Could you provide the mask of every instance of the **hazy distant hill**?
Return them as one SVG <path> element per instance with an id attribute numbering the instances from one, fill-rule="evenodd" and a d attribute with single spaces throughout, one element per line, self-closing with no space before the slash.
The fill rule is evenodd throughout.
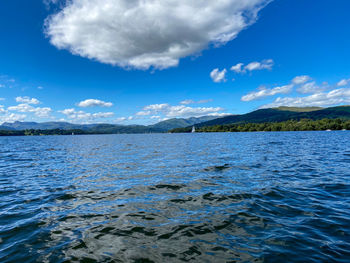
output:
<path id="1" fill-rule="evenodd" d="M 83 125 L 64 122 L 46 122 L 42 123 L 30 122 L 23 122 L 5 123 L 0 126 L 0 130 L 24 130 L 28 129 L 43 130 L 59 129 L 64 130 L 70 130 L 77 129 L 92 133 L 145 133 L 166 132 L 172 129 L 190 127 L 193 125 L 200 127 L 227 124 L 252 123 L 275 122 L 281 122 L 289 120 L 295 120 L 306 119 L 317 120 L 326 118 L 331 119 L 339 118 L 344 119 L 350 119 L 350 106 L 341 106 L 337 107 L 324 108 L 312 107 L 301 108 L 293 107 L 283 107 L 257 110 L 246 114 L 238 115 L 231 115 L 220 118 L 209 116 L 196 118 L 194 117 L 186 119 L 180 118 L 169 119 L 149 126 L 137 125 L 94 124 Z"/>
<path id="2" fill-rule="evenodd" d="M 157 123 L 153 125 L 146 126 L 142 125 L 126 125 L 104 124 L 85 124 L 87 125 L 74 124 L 66 122 L 45 122 L 41 123 L 33 122 L 23 122 L 5 123 L 0 126 L 0 130 L 25 130 L 29 129 L 42 130 L 49 130 L 54 129 L 69 130 L 78 129 L 91 132 L 102 133 L 142 133 L 161 132 L 165 132 L 171 129 L 176 128 L 181 128 L 196 124 L 201 122 L 215 119 L 218 117 L 208 116 L 199 117 L 198 118 L 192 117 L 187 119 L 177 118 L 171 119 Z"/>
<path id="3" fill-rule="evenodd" d="M 5 131 L 10 130 L 17 130 L 13 128 L 8 126 L 2 125 L 0 126 L 0 130 L 7 130 Z"/>
<path id="4" fill-rule="evenodd" d="M 285 107 L 265 109 L 260 109 L 246 114 L 238 115 L 232 115 L 204 122 L 196 125 L 199 127 L 226 124 L 251 123 L 276 122 L 281 122 L 289 120 L 295 120 L 306 119 L 317 120 L 325 118 L 332 119 L 339 118 L 346 119 L 350 119 L 350 106 L 338 106 L 340 107 L 320 108 L 322 109 L 314 108 L 294 108 Z"/>
<path id="5" fill-rule="evenodd" d="M 1 130 L 3 126 L 9 127 L 16 130 L 35 129 L 39 129 L 43 130 L 50 129 L 67 129 L 65 130 L 72 129 L 87 129 L 92 126 L 95 126 L 93 125 L 83 125 L 73 124 L 66 122 L 45 122 L 41 123 L 33 122 L 21 122 L 17 121 L 13 123 L 2 123 L 4 124 L 0 126 Z"/>
<path id="6" fill-rule="evenodd" d="M 179 118 L 175 118 L 159 122 L 159 123 L 149 126 L 147 126 L 156 129 L 167 131 L 174 128 L 180 128 L 190 126 L 203 122 L 212 120 L 217 119 L 217 117 L 211 116 L 206 116 L 202 117 L 193 117 L 186 119 Z"/>

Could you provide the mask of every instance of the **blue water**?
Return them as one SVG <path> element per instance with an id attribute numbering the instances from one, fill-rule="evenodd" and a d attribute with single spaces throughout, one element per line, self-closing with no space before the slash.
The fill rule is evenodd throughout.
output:
<path id="1" fill-rule="evenodd" d="M 27 137 L 0 137 L 0 262 L 222 262 L 350 262 L 350 132 L 333 132 L 228 133 L 190 134 L 104 135 Z"/>

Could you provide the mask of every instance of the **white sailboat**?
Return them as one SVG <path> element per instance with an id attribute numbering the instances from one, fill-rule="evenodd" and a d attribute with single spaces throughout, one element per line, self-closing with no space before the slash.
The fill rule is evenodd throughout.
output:
<path id="1" fill-rule="evenodd" d="M 192 131 L 190 132 L 195 133 L 196 132 L 195 127 L 194 125 L 192 128 Z"/>

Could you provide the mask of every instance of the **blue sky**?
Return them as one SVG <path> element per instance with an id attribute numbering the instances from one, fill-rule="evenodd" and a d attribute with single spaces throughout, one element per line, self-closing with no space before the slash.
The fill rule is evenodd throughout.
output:
<path id="1" fill-rule="evenodd" d="M 0 2 L 0 123 L 7 121 L 66 121 L 78 123 L 101 122 L 127 124 L 134 123 L 147 124 L 168 118 L 210 115 L 241 114 L 263 107 L 290 106 L 326 106 L 350 104 L 350 1 L 344 0 L 274 0 L 223 0 L 204 5 L 200 1 L 190 4 L 184 0 L 149 1 L 103 0 L 74 0 L 67 4 L 63 1 L 41 1 L 6 0 Z"/>

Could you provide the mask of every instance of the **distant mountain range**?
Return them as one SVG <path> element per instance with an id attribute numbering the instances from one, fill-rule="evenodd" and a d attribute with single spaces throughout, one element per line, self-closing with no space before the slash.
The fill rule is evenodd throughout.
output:
<path id="1" fill-rule="evenodd" d="M 30 129 L 39 130 L 48 130 L 55 129 L 68 130 L 72 130 L 76 129 L 90 132 L 103 133 L 140 133 L 161 132 L 165 132 L 172 129 L 176 128 L 180 128 L 190 126 L 206 121 L 212 120 L 218 118 L 213 116 L 205 116 L 203 117 L 192 117 L 187 119 L 179 118 L 175 118 L 167 120 L 151 125 L 146 126 L 142 125 L 125 125 L 103 124 L 74 124 L 66 122 L 45 122 L 41 123 L 33 122 L 24 122 L 4 123 L 0 126 L 0 130 L 26 130 Z"/>
<path id="2" fill-rule="evenodd" d="M 166 132 L 173 129 L 180 128 L 186 128 L 182 131 L 188 131 L 194 125 L 199 128 L 208 126 L 230 124 L 237 124 L 273 122 L 282 122 L 290 120 L 298 120 L 305 119 L 318 120 L 327 118 L 328 119 L 334 119 L 338 118 L 343 119 L 350 119 L 350 106 L 339 106 L 327 108 L 313 107 L 300 108 L 296 107 L 284 107 L 264 109 L 260 109 L 246 114 L 238 115 L 231 115 L 219 118 L 213 116 L 195 117 L 186 119 L 180 118 L 169 119 L 155 124 L 146 126 L 142 125 L 125 125 L 103 124 L 74 124 L 66 122 L 46 122 L 42 123 L 32 122 L 23 122 L 5 123 L 0 126 L 0 130 L 26 130 L 30 129 L 39 130 L 49 130 L 53 129 L 70 130 L 82 130 L 89 133 L 147 133 Z"/>

